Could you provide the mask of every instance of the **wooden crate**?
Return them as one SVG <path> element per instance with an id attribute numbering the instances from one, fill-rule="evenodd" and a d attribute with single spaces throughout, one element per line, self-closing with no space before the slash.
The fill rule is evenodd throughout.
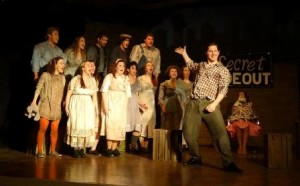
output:
<path id="1" fill-rule="evenodd" d="M 288 168 L 292 167 L 292 162 L 293 158 L 292 153 L 292 134 L 271 133 L 268 133 L 266 137 L 266 143 L 267 147 L 266 152 L 266 161 L 268 168 Z"/>
<path id="2" fill-rule="evenodd" d="M 158 129 L 154 129 L 153 142 L 152 160 L 170 161 L 177 162 L 177 157 L 175 151 L 174 152 L 171 148 L 171 143 L 170 136 L 171 132 L 170 130 Z"/>

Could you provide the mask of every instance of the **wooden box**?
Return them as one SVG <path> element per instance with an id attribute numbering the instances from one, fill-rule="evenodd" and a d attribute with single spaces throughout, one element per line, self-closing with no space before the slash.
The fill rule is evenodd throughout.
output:
<path id="1" fill-rule="evenodd" d="M 293 158 L 292 153 L 292 134 L 271 133 L 268 133 L 266 137 L 266 148 L 267 146 L 265 157 L 266 155 L 266 161 L 268 168 L 288 168 L 292 167 L 292 162 Z"/>
<path id="2" fill-rule="evenodd" d="M 153 140 L 153 145 L 152 158 L 153 160 L 170 161 L 177 162 L 177 157 L 175 151 L 171 149 L 171 142 L 170 135 L 171 137 L 171 132 L 170 130 L 158 129 L 154 129 Z"/>

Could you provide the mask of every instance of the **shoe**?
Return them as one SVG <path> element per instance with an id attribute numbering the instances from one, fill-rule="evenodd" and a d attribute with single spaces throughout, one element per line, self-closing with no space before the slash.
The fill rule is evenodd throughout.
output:
<path id="1" fill-rule="evenodd" d="M 193 157 L 188 160 L 189 161 L 184 162 L 184 165 L 201 165 L 202 163 L 202 162 L 201 158 L 197 157 Z"/>
<path id="2" fill-rule="evenodd" d="M 149 152 L 148 148 L 146 148 L 142 147 L 141 149 L 141 153 L 146 154 L 150 153 Z"/>
<path id="3" fill-rule="evenodd" d="M 136 144 L 130 144 L 129 147 L 129 151 L 128 152 L 133 154 L 137 154 L 141 151 L 139 151 L 138 148 Z"/>
<path id="4" fill-rule="evenodd" d="M 114 157 L 118 157 L 122 154 L 117 150 L 119 149 L 114 149 L 112 152 L 114 156 Z"/>
<path id="5" fill-rule="evenodd" d="M 80 148 L 79 153 L 80 158 L 85 158 L 86 156 L 86 155 L 83 149 L 81 149 Z"/>
<path id="6" fill-rule="evenodd" d="M 130 148 L 129 153 L 136 154 L 140 154 L 141 152 L 137 149 L 131 149 Z"/>
<path id="7" fill-rule="evenodd" d="M 183 152 L 188 152 L 189 150 L 187 146 L 188 145 L 182 145 L 181 150 Z"/>
<path id="8" fill-rule="evenodd" d="M 74 152 L 73 157 L 76 158 L 80 158 L 81 156 L 79 152 L 79 150 L 74 150 Z"/>
<path id="9" fill-rule="evenodd" d="M 93 150 L 89 151 L 89 155 L 90 154 L 97 156 L 101 156 L 101 154 L 96 150 Z"/>
<path id="10" fill-rule="evenodd" d="M 109 157 L 114 157 L 113 151 L 111 149 L 107 149 L 106 156 Z"/>
<path id="11" fill-rule="evenodd" d="M 55 151 L 51 153 L 50 152 L 50 156 L 55 157 L 62 157 L 62 154 L 60 154 L 56 151 Z"/>
<path id="12" fill-rule="evenodd" d="M 38 157 L 36 158 L 45 158 L 45 154 L 44 154 L 40 152 L 38 152 L 36 156 Z"/>
<path id="13" fill-rule="evenodd" d="M 224 171 L 226 172 L 239 173 L 243 173 L 243 170 L 242 170 L 235 165 L 234 163 L 230 163 L 230 164 L 224 167 Z"/>

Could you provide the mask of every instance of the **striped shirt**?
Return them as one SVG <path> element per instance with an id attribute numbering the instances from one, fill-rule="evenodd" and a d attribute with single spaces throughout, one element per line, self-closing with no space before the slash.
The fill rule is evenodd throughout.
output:
<path id="1" fill-rule="evenodd" d="M 212 65 L 212 66 L 206 62 L 195 63 L 194 61 L 188 61 L 187 64 L 188 68 L 197 72 L 191 95 L 192 100 L 193 99 L 204 99 L 215 100 L 218 95 L 219 94 L 223 94 L 224 96 L 226 95 L 228 91 L 228 87 L 231 81 L 231 75 L 228 69 L 220 62 L 218 62 Z"/>

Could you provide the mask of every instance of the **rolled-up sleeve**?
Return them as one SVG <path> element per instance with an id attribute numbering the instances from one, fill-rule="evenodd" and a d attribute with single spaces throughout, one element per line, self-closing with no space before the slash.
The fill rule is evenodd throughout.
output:
<path id="1" fill-rule="evenodd" d="M 140 46 L 139 45 L 135 45 L 132 49 L 131 53 L 130 54 L 130 58 L 129 56 L 130 60 L 130 61 L 134 61 L 138 63 L 140 59 L 141 55 Z"/>
<path id="2" fill-rule="evenodd" d="M 223 95 L 225 96 L 227 94 L 229 85 L 231 81 L 231 75 L 229 71 L 225 66 L 220 72 L 219 87 L 219 91 L 218 93 Z"/>
<path id="3" fill-rule="evenodd" d="M 155 62 L 153 63 L 155 64 L 154 69 L 154 73 L 159 74 L 161 73 L 161 58 L 160 51 L 157 49 Z"/>
<path id="4" fill-rule="evenodd" d="M 42 62 L 42 57 L 41 59 L 42 53 L 42 49 L 39 45 L 35 45 L 33 51 L 32 59 L 31 62 L 32 68 L 32 72 L 39 72 L 40 68 L 40 65 L 41 63 L 45 63 L 46 62 Z"/>
<path id="5" fill-rule="evenodd" d="M 195 70 L 199 69 L 200 63 L 195 63 L 192 59 L 191 61 L 187 61 L 186 63 L 187 67 L 191 70 Z"/>
<path id="6" fill-rule="evenodd" d="M 46 78 L 47 74 L 48 73 L 44 72 L 39 79 L 38 84 L 37 82 L 35 93 L 36 95 L 40 95 L 40 99 L 43 100 L 45 95 L 41 95 L 41 93 L 45 87 L 46 85 Z"/>
<path id="7" fill-rule="evenodd" d="M 101 87 L 100 92 L 104 93 L 108 91 L 111 83 L 111 81 L 113 77 L 113 75 L 111 74 L 107 74 L 104 79 Z"/>

